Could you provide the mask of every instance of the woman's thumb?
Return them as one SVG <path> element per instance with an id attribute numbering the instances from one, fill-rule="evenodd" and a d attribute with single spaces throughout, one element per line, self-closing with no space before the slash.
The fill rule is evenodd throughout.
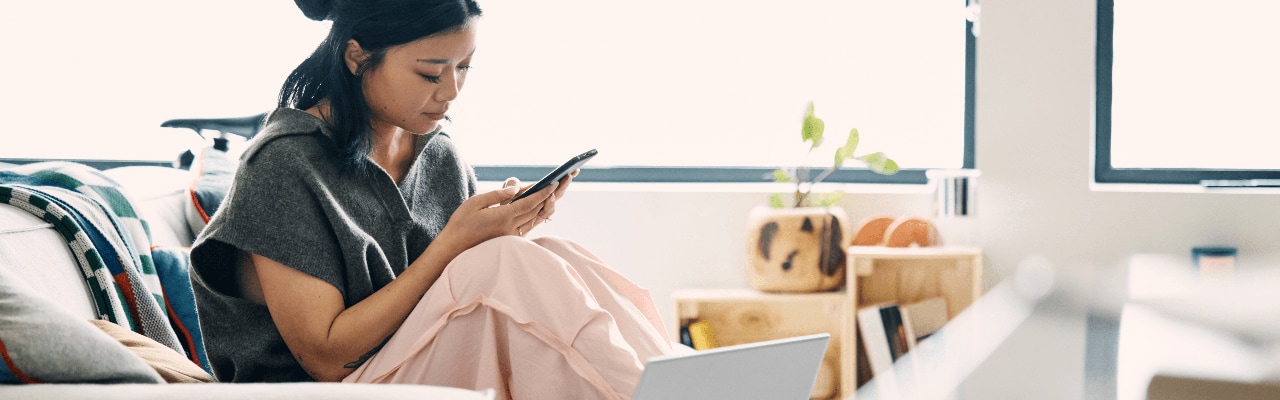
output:
<path id="1" fill-rule="evenodd" d="M 504 186 L 502 188 L 478 195 L 477 197 L 484 197 L 484 203 L 489 205 L 503 203 L 515 196 L 519 189 L 517 186 Z"/>
<path id="2" fill-rule="evenodd" d="M 519 190 L 518 181 L 514 178 L 508 178 L 501 188 L 494 190 L 478 194 L 472 197 L 476 203 L 482 203 L 484 208 L 499 204 L 503 204 L 515 197 Z"/>

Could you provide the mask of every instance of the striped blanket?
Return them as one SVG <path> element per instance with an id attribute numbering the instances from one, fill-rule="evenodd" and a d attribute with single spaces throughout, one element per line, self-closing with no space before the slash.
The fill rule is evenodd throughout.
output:
<path id="1" fill-rule="evenodd" d="M 120 185 L 96 169 L 80 164 L 65 162 L 45 162 L 19 166 L 0 172 L 0 202 L 18 207 L 53 225 L 66 241 L 89 288 L 99 319 L 110 321 L 144 335 L 186 356 L 207 371 L 211 371 L 204 348 L 188 273 L 189 259 L 185 249 L 152 248 L 148 223 L 139 217 L 130 201 L 120 189 Z"/>

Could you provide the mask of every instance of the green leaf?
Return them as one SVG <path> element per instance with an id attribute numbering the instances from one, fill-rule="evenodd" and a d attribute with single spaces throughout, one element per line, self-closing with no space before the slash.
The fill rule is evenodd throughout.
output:
<path id="1" fill-rule="evenodd" d="M 834 169 L 839 169 L 843 164 L 845 159 L 852 158 L 859 143 L 859 133 L 857 128 L 853 128 L 850 132 L 845 145 L 837 149 L 835 153 Z"/>
<path id="2" fill-rule="evenodd" d="M 802 123 L 802 140 L 811 142 L 811 149 L 817 148 L 822 143 L 825 124 L 823 120 L 815 116 L 813 102 L 809 102 Z"/>
<path id="3" fill-rule="evenodd" d="M 894 160 L 886 158 L 883 167 L 875 172 L 886 175 L 891 175 L 897 173 L 900 169 L 898 164 Z"/>
<path id="4" fill-rule="evenodd" d="M 823 207 L 828 207 L 836 205 L 843 196 L 845 192 L 841 191 L 837 191 L 832 193 L 827 193 L 816 195 L 811 195 L 812 200 L 809 202 L 808 206 Z"/>
<path id="5" fill-rule="evenodd" d="M 891 159 L 887 158 L 882 152 L 876 152 L 857 157 L 855 158 L 867 164 L 870 169 L 875 172 L 880 174 L 887 175 L 895 174 L 900 169 L 897 163 Z"/>
<path id="6" fill-rule="evenodd" d="M 783 195 L 779 193 L 773 193 L 769 199 L 769 203 L 772 208 L 786 208 L 786 206 L 784 205 L 782 197 Z"/>
<path id="7" fill-rule="evenodd" d="M 784 169 L 780 168 L 773 171 L 773 176 L 774 182 L 783 183 L 788 183 L 793 181 L 792 177 L 788 171 Z"/>

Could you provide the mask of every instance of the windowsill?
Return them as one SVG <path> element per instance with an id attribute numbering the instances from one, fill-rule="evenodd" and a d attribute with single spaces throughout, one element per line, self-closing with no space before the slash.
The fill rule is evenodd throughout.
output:
<path id="1" fill-rule="evenodd" d="M 1131 184 L 1090 182 L 1090 190 L 1096 192 L 1137 193 L 1193 193 L 1216 194 L 1280 194 L 1280 188 L 1268 187 L 1215 188 L 1209 188 L 1198 185 L 1174 184 Z"/>

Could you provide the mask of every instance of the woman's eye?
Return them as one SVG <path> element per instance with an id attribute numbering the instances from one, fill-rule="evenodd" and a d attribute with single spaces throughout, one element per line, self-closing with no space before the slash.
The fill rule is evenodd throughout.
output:
<path id="1" fill-rule="evenodd" d="M 431 83 L 439 83 L 440 77 L 438 76 L 424 74 L 420 74 L 424 79 Z"/>
<path id="2" fill-rule="evenodd" d="M 457 67 L 459 68 L 458 69 L 464 72 L 466 72 L 472 69 L 472 66 L 468 65 L 463 66 L 461 65 Z"/>

